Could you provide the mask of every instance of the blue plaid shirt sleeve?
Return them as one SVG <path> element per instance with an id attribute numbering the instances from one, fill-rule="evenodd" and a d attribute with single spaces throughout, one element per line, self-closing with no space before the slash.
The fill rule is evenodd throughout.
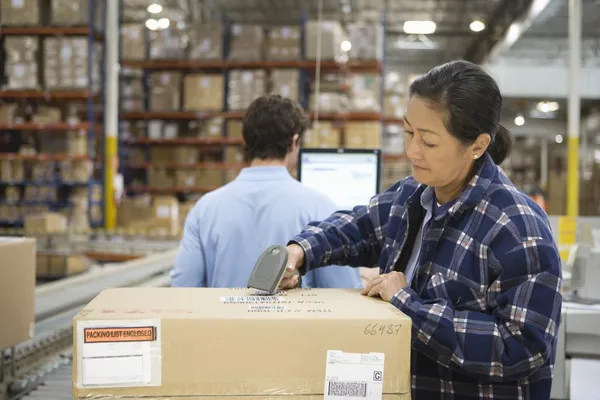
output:
<path id="1" fill-rule="evenodd" d="M 541 238 L 531 238 L 500 253 L 489 252 L 503 268 L 503 272 L 489 287 L 487 296 L 488 305 L 493 307 L 490 313 L 455 310 L 447 300 L 423 301 L 412 288 L 401 289 L 392 299 L 393 304 L 413 320 L 413 347 L 439 364 L 457 369 L 472 376 L 489 381 L 510 381 L 532 375 L 547 361 L 557 337 L 561 308 L 561 291 L 560 258 L 553 243 Z M 442 285 L 441 281 L 431 283 Z M 498 240 L 503 240 L 501 235 Z"/>

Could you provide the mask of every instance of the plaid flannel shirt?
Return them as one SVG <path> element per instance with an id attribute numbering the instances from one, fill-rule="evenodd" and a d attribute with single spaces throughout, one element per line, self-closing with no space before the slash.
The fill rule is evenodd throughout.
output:
<path id="1" fill-rule="evenodd" d="M 561 263 L 546 214 L 524 194 L 519 192 L 487 154 L 468 186 L 446 213 L 431 219 L 429 228 L 424 232 L 417 270 L 411 286 L 397 292 L 390 302 L 411 318 L 413 323 L 411 366 L 413 399 L 549 399 L 561 308 Z M 337 212 L 325 221 L 312 223 L 291 241 L 303 247 L 306 255 L 303 271 L 327 264 L 379 267 L 382 272 L 393 271 L 406 240 L 410 216 L 420 206 L 420 196 L 425 187 L 409 177 L 372 199 L 368 206 L 357 207 L 350 213 Z"/>

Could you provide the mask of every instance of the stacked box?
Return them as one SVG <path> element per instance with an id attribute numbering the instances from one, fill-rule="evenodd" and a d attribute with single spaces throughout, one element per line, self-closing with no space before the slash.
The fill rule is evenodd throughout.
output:
<path id="1" fill-rule="evenodd" d="M 147 51 L 145 39 L 146 29 L 143 24 L 135 23 L 121 24 L 121 40 L 124 60 L 145 60 Z"/>
<path id="2" fill-rule="evenodd" d="M 301 32 L 300 27 L 294 26 L 286 26 L 282 27 L 272 27 L 269 32 L 267 53 L 266 55 L 269 60 L 297 60 L 301 58 Z"/>
<path id="3" fill-rule="evenodd" d="M 382 130 L 382 126 L 381 122 L 368 122 L 348 122 L 345 126 L 345 147 L 350 148 L 367 148 L 372 149 L 381 148 Z"/>
<path id="4" fill-rule="evenodd" d="M 384 44 L 384 29 L 382 24 L 370 22 L 361 21 L 359 22 L 354 22 L 347 25 L 348 39 L 352 45 L 348 55 L 351 59 L 360 60 L 383 60 Z"/>
<path id="5" fill-rule="evenodd" d="M 231 37 L 229 59 L 232 60 L 258 61 L 263 59 L 264 41 L 264 34 L 262 25 L 238 24 L 233 24 L 231 27 Z"/>
<path id="6" fill-rule="evenodd" d="M 51 0 L 51 25 L 87 25 L 89 20 L 89 0 Z"/>
<path id="7" fill-rule="evenodd" d="M 144 108 L 144 92 L 142 79 L 138 77 L 131 77 L 130 79 L 121 79 L 121 99 L 123 111 L 127 112 L 136 111 L 142 111 Z"/>
<path id="8" fill-rule="evenodd" d="M 18 104 L 12 103 L 7 104 L 0 104 L 0 124 L 5 125 L 9 125 L 14 123 L 18 123 L 17 120 L 18 108 Z"/>
<path id="9" fill-rule="evenodd" d="M 271 76 L 272 82 L 272 88 L 271 93 L 280 95 L 284 97 L 289 98 L 295 101 L 299 101 L 299 86 L 300 74 L 298 70 L 290 69 L 274 69 Z"/>
<path id="10" fill-rule="evenodd" d="M 182 59 L 186 58 L 186 41 L 187 37 L 186 32 L 178 29 L 175 24 L 164 30 L 150 31 L 150 59 Z"/>
<path id="11" fill-rule="evenodd" d="M 266 71 L 262 70 L 232 70 L 229 75 L 227 105 L 228 103 L 228 109 L 236 111 L 247 109 L 252 102 L 257 98 L 264 95 L 266 92 L 266 79 L 267 81 Z"/>
<path id="12" fill-rule="evenodd" d="M 159 189 L 164 189 L 173 187 L 175 182 L 174 175 L 173 171 L 162 167 L 153 167 L 148 170 L 148 182 L 149 186 Z"/>
<path id="13" fill-rule="evenodd" d="M 381 106 L 380 102 L 381 94 L 381 79 L 379 75 L 375 74 L 353 74 L 351 82 L 351 111 L 364 112 L 381 112 Z"/>
<path id="14" fill-rule="evenodd" d="M 385 117 L 390 118 L 399 119 L 403 118 L 406 110 L 407 104 L 407 96 L 402 95 L 393 93 L 387 93 L 384 98 L 384 113 Z"/>
<path id="15" fill-rule="evenodd" d="M 55 124 L 60 123 L 62 119 L 61 109 L 57 107 L 39 106 L 32 118 L 32 122 L 39 124 Z"/>
<path id="16" fill-rule="evenodd" d="M 324 113 L 338 113 L 347 112 L 349 108 L 350 104 L 350 100 L 347 95 L 343 93 L 333 92 L 320 92 L 317 97 L 316 93 L 312 92 L 311 94 L 310 109 L 314 111 L 318 101 L 319 107 L 319 112 Z"/>
<path id="17" fill-rule="evenodd" d="M 305 28 L 306 32 L 305 47 L 305 55 L 306 59 L 313 60 L 317 58 L 317 39 L 320 32 L 321 35 L 321 59 L 326 60 L 336 60 L 342 56 L 341 43 L 344 41 L 345 37 L 341 24 L 337 21 L 308 21 Z"/>
<path id="18" fill-rule="evenodd" d="M 88 85 L 88 43 L 86 38 L 58 37 L 52 37 L 44 39 L 44 47 L 45 65 L 44 72 L 45 86 L 47 90 L 64 89 L 87 89 Z"/>
<path id="19" fill-rule="evenodd" d="M 198 138 L 221 138 L 223 135 L 224 119 L 220 117 L 213 118 L 209 118 L 199 121 L 190 123 L 189 129 L 187 133 L 190 137 L 191 136 Z"/>
<path id="20" fill-rule="evenodd" d="M 6 57 L 5 72 L 7 79 L 6 89 L 13 90 L 35 89 L 39 88 L 38 73 L 38 58 L 39 42 L 37 37 L 33 36 L 22 36 L 18 37 L 4 37 L 4 48 Z"/>
<path id="21" fill-rule="evenodd" d="M 339 128 L 334 127 L 332 123 L 328 122 L 317 122 L 305 134 L 303 138 L 303 146 L 307 148 L 336 148 L 340 147 L 340 143 L 341 133 Z"/>
<path id="22" fill-rule="evenodd" d="M 223 109 L 224 97 L 224 79 L 222 74 L 189 74 L 184 77 L 184 99 L 183 104 L 184 110 L 195 111 L 220 111 Z"/>
<path id="23" fill-rule="evenodd" d="M 83 156 L 88 154 L 88 139 L 86 130 L 75 131 L 69 132 L 67 140 L 67 152 L 69 156 Z"/>
<path id="24" fill-rule="evenodd" d="M 0 26 L 25 26 L 40 25 L 40 7 L 39 0 L 0 0 Z"/>
<path id="25" fill-rule="evenodd" d="M 182 74 L 177 72 L 154 72 L 150 74 L 150 111 L 180 111 L 181 90 Z"/>
<path id="26" fill-rule="evenodd" d="M 192 60 L 218 60 L 223 58 L 223 27 L 221 24 L 213 23 L 205 23 L 203 24 L 196 24 L 188 29 L 188 57 Z"/>
<path id="27" fill-rule="evenodd" d="M 403 126 L 399 124 L 386 124 L 384 132 L 383 143 L 383 148 L 386 154 L 390 154 L 401 155 L 405 154 L 405 150 L 404 131 Z"/>

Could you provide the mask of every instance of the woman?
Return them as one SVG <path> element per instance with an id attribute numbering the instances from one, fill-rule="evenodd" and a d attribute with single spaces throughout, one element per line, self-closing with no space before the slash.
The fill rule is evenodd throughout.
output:
<path id="1" fill-rule="evenodd" d="M 361 294 L 381 297 L 409 316 L 413 322 L 412 389 L 414 399 L 549 399 L 561 305 L 561 263 L 546 215 L 528 196 L 518 191 L 498 166 L 511 151 L 510 135 L 500 124 L 502 98 L 496 83 L 482 68 L 465 61 L 455 61 L 435 68 L 411 84 L 405 122 L 406 153 L 412 165 L 412 175 L 371 200 L 369 205 L 357 207 L 350 213 L 337 213 L 323 222 L 313 223 L 289 243 L 290 272 L 296 269 L 301 273 L 328 264 L 379 267 L 383 274 L 367 284 Z M 282 281 L 282 288 L 295 287 L 296 276 Z"/>

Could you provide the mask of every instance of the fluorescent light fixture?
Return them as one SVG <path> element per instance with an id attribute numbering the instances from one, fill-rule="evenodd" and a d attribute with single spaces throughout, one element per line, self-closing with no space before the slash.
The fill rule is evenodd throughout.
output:
<path id="1" fill-rule="evenodd" d="M 545 101 L 543 102 L 539 102 L 536 107 L 539 111 L 546 113 L 555 112 L 559 109 L 559 103 L 554 101 L 550 101 L 546 102 Z"/>
<path id="2" fill-rule="evenodd" d="M 162 12 L 163 8 L 161 5 L 155 3 L 148 5 L 147 10 L 148 12 L 153 14 L 157 14 Z"/>
<path id="3" fill-rule="evenodd" d="M 514 120 L 515 125 L 518 126 L 523 126 L 525 122 L 525 118 L 521 115 L 517 115 Z"/>
<path id="4" fill-rule="evenodd" d="M 347 40 L 344 40 L 341 44 L 341 49 L 346 52 L 348 52 L 351 48 L 351 42 Z"/>
<path id="5" fill-rule="evenodd" d="M 403 31 L 407 34 L 423 35 L 430 34 L 434 33 L 436 29 L 436 23 L 432 21 L 405 21 L 403 25 Z"/>
<path id="6" fill-rule="evenodd" d="M 475 32 L 479 32 L 484 30 L 485 29 L 485 25 L 482 21 L 478 20 L 474 20 L 474 21 L 470 23 L 469 28 L 470 26 L 471 31 Z"/>
<path id="7" fill-rule="evenodd" d="M 559 144 L 563 142 L 563 136 L 561 134 L 557 134 L 555 138 L 555 142 Z"/>
<path id="8" fill-rule="evenodd" d="M 165 18 L 160 18 L 158 21 L 158 29 L 163 30 L 168 28 L 170 24 L 170 23 L 169 19 Z"/>
<path id="9" fill-rule="evenodd" d="M 155 19 L 151 18 L 147 20 L 145 24 L 147 28 L 154 31 L 158 29 L 158 21 Z"/>

